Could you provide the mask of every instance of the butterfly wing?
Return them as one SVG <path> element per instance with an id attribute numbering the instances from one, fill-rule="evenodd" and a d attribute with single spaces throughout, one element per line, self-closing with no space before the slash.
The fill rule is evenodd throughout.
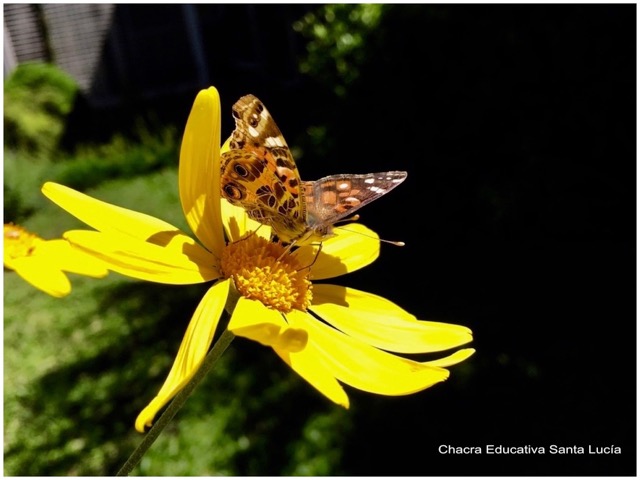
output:
<path id="1" fill-rule="evenodd" d="M 301 182 L 298 171 L 290 151 L 278 127 L 262 102 L 252 95 L 247 95 L 237 101 L 232 110 L 236 125 L 230 144 L 231 150 L 221 156 L 221 195 L 233 204 L 244 208 L 251 218 L 272 227 L 275 233 L 285 242 L 301 235 L 306 228 L 306 208 L 304 195 L 301 195 Z"/>
<path id="2" fill-rule="evenodd" d="M 278 235 L 287 236 L 285 232 L 291 232 L 292 237 L 298 235 L 298 230 L 304 229 L 304 219 L 300 217 L 299 203 L 293 195 L 287 191 L 284 183 L 271 172 L 269 162 L 265 157 L 260 157 L 252 152 L 241 150 L 231 150 L 222 155 L 222 196 L 234 205 L 244 208 L 251 218 L 263 224 L 271 226 Z"/>
<path id="3" fill-rule="evenodd" d="M 262 102 L 252 95 L 246 95 L 233 105 L 233 114 L 236 124 L 230 144 L 231 150 L 222 156 L 221 171 L 221 195 L 232 203 L 245 209 L 250 217 L 259 222 L 270 226 L 282 242 L 301 244 L 323 240 L 330 235 L 333 224 L 362 207 L 392 190 L 406 178 L 406 172 L 393 171 L 360 175 L 332 175 L 313 182 L 302 182 L 290 151 L 280 131 Z"/>
<path id="4" fill-rule="evenodd" d="M 331 226 L 345 217 L 384 195 L 402 183 L 407 178 L 407 172 L 401 171 L 392 171 L 366 174 L 342 174 L 328 176 L 312 182 L 304 182 L 309 228 L 316 229 Z"/>

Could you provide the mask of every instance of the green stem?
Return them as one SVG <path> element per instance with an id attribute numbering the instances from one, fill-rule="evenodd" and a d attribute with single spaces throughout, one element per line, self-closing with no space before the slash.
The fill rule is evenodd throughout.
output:
<path id="1" fill-rule="evenodd" d="M 193 391 L 224 352 L 235 336 L 230 330 L 225 330 L 221 336 L 207 355 L 202 364 L 193 377 L 188 383 L 176 396 L 146 435 L 142 441 L 115 476 L 127 476 L 140 461 L 146 452 L 182 406 Z"/>

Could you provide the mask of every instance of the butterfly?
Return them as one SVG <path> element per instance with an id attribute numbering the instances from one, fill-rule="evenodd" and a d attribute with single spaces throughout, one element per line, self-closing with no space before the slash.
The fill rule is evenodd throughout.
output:
<path id="1" fill-rule="evenodd" d="M 252 94 L 239 99 L 232 107 L 235 126 L 230 142 L 230 150 L 221 156 L 221 195 L 232 204 L 244 208 L 250 218 L 270 227 L 281 242 L 297 246 L 320 242 L 333 236 L 333 226 L 360 208 L 389 192 L 405 180 L 408 174 L 403 171 L 394 171 L 364 174 L 340 174 L 328 176 L 315 181 L 302 181 L 290 150 L 275 122 L 262 102 Z"/>

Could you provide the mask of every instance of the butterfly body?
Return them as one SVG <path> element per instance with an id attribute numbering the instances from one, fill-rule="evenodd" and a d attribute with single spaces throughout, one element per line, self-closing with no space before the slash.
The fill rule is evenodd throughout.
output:
<path id="1" fill-rule="evenodd" d="M 291 153 L 278 127 L 262 103 L 252 94 L 239 99 L 233 107 L 233 114 L 236 124 L 230 143 L 230 150 L 221 156 L 221 194 L 229 202 L 246 210 L 250 218 L 270 226 L 281 242 L 298 245 L 321 242 L 333 235 L 333 225 L 360 208 L 392 190 L 406 178 L 407 172 L 396 171 L 366 174 L 345 174 L 331 175 L 315 181 L 302 181 Z"/>

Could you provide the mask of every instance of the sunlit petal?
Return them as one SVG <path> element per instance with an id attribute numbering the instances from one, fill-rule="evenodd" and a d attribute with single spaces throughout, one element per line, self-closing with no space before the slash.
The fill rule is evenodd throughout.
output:
<path id="1" fill-rule="evenodd" d="M 350 224 L 344 227 L 336 228 L 336 236 L 323 242 L 319 254 L 317 254 L 318 247 L 309 245 L 299 248 L 294 254 L 302 265 L 312 265 L 311 271 L 313 280 L 318 280 L 336 277 L 362 268 L 372 263 L 379 256 L 380 244 L 377 234 L 363 225 L 359 224 Z"/>
<path id="2" fill-rule="evenodd" d="M 47 181 L 42 188 L 43 194 L 62 208 L 93 228 L 99 231 L 120 234 L 143 240 L 147 240 L 160 245 L 168 242 L 174 233 L 179 231 L 176 227 L 155 217 L 117 206 L 101 201 L 62 185 Z"/>
<path id="3" fill-rule="evenodd" d="M 60 239 L 61 240 L 50 240 L 39 243 L 33 255 L 45 259 L 55 266 L 64 271 L 97 278 L 105 277 L 109 273 L 105 264 L 96 258 L 85 253 L 73 247 L 68 241 Z"/>
<path id="4" fill-rule="evenodd" d="M 178 234 L 172 239 L 173 248 L 166 248 L 119 234 L 78 230 L 65 232 L 65 238 L 77 247 L 89 252 L 105 263 L 109 269 L 130 277 L 154 282 L 172 284 L 187 284 L 200 283 L 221 277 L 216 266 L 215 257 L 197 244 L 191 238 L 184 235 Z M 182 245 L 181 250 L 176 247 L 177 243 Z"/>
<path id="5" fill-rule="evenodd" d="M 59 298 L 66 296 L 71 292 L 71 285 L 69 280 L 65 274 L 57 267 L 43 263 L 41 259 L 36 257 L 22 257 L 13 261 L 11 268 L 15 270 L 17 274 L 30 284 L 44 292 L 54 297 Z"/>
<path id="6" fill-rule="evenodd" d="M 475 349 L 469 348 L 461 349 L 446 357 L 432 361 L 424 362 L 423 363 L 433 366 L 442 367 L 448 367 L 459 363 L 465 360 L 475 353 Z"/>
<path id="7" fill-rule="evenodd" d="M 418 320 L 412 315 L 385 298 L 369 293 L 346 287 L 331 285 L 315 285 L 311 310 L 336 328 L 366 343 L 388 351 L 404 353 L 420 353 L 441 351 L 457 347 L 473 340 L 472 333 L 467 327 L 451 324 Z"/>
<path id="8" fill-rule="evenodd" d="M 4 243 L 3 256 L 5 268 L 14 270 L 25 280 L 37 288 L 55 297 L 62 297 L 68 295 L 72 288 L 65 272 L 74 273 L 99 278 L 106 276 L 108 272 L 105 264 L 93 256 L 73 247 L 68 241 L 60 239 L 52 240 L 43 240 L 35 234 L 18 225 L 10 223 L 4 225 Z"/>
<path id="9" fill-rule="evenodd" d="M 226 279 L 217 283 L 208 290 L 198 306 L 190 322 L 173 365 L 168 376 L 156 397 L 151 402 L 138 416 L 135 423 L 136 429 L 141 432 L 151 425 L 158 411 L 171 400 L 175 394 L 181 390 L 194 375 L 204 359 L 208 351 L 226 302 L 230 286 L 230 280 Z"/>
<path id="10" fill-rule="evenodd" d="M 377 349 L 330 327 L 301 312 L 293 312 L 286 317 L 291 326 L 307 330 L 310 339 L 304 351 L 316 356 L 317 360 L 340 381 L 359 389 L 373 393 L 388 395 L 403 395 L 417 392 L 447 379 L 449 374 L 447 370 L 400 357 Z"/>
<path id="11" fill-rule="evenodd" d="M 220 206 L 220 130 L 221 118 L 219 94 L 213 86 L 199 92 L 194 103 L 186 125 L 180 151 L 179 184 L 181 203 L 188 223 L 198 238 L 208 249 L 219 257 L 224 245 Z"/>

